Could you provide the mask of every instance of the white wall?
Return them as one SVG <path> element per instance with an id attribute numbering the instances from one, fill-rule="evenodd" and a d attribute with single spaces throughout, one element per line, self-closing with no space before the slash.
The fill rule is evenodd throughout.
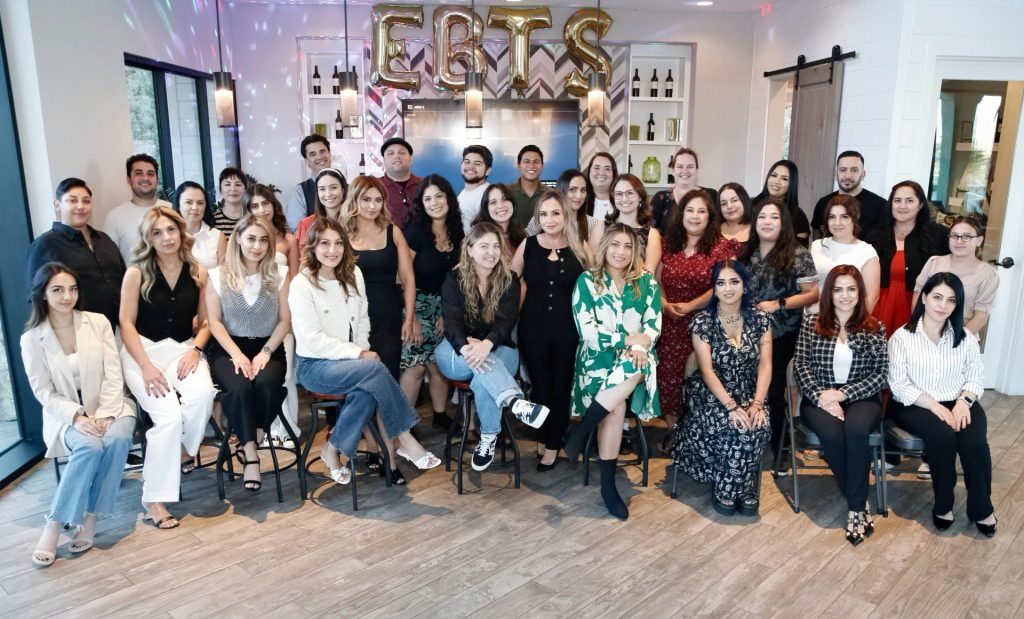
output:
<path id="1" fill-rule="evenodd" d="M 303 134 L 299 121 L 300 96 L 299 65 L 296 37 L 342 36 L 344 29 L 341 5 L 271 5 L 237 2 L 227 6 L 236 54 L 233 66 L 238 87 L 242 165 L 252 175 L 285 188 L 301 180 L 298 146 Z M 606 41 L 696 43 L 693 146 L 700 154 L 702 183 L 713 186 L 741 177 L 745 168 L 749 85 L 745 77 L 751 72 L 754 15 L 686 10 L 659 13 L 615 9 L 612 13 L 614 21 Z M 350 36 L 368 38 L 369 6 L 349 6 Z M 562 27 L 572 10 L 552 9 L 552 29 L 536 32 L 532 40 L 561 40 Z M 431 17 L 435 6 L 424 6 L 424 29 L 395 29 L 396 37 L 427 40 L 432 36 Z M 501 40 L 501 30 L 487 29 L 485 39 Z M 485 19 L 487 7 L 478 5 L 477 11 Z"/>
<path id="2" fill-rule="evenodd" d="M 206 72 L 217 66 L 214 0 L 159 2 L 138 2 L 130 0 L 0 0 L 5 37 L 34 230 L 37 234 L 49 228 L 53 219 L 52 192 L 59 180 L 73 175 L 85 179 L 94 191 L 94 224 L 101 224 L 105 211 L 131 197 L 125 181 L 124 161 L 132 152 L 124 58 L 126 52 Z"/>

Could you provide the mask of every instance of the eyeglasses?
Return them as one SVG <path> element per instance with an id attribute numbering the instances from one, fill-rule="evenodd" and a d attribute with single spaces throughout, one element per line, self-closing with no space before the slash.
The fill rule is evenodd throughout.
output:
<path id="1" fill-rule="evenodd" d="M 626 198 L 634 198 L 638 196 L 638 192 L 631 190 L 623 192 L 614 192 L 613 196 L 616 200 L 620 200 Z"/>
<path id="2" fill-rule="evenodd" d="M 980 235 L 964 234 L 958 234 L 952 233 L 947 237 L 951 240 L 955 242 L 969 242 L 974 239 Z"/>

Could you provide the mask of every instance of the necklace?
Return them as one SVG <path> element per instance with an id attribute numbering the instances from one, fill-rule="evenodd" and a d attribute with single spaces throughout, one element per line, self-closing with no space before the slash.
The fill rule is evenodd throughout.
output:
<path id="1" fill-rule="evenodd" d="M 728 314 L 719 313 L 718 316 L 721 321 L 727 326 L 732 326 L 736 324 L 740 321 L 742 317 L 740 313 L 732 314 Z"/>

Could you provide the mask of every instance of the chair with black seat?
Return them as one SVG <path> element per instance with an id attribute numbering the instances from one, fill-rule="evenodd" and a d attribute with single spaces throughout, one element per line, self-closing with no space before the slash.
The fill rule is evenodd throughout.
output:
<path id="1" fill-rule="evenodd" d="M 306 469 L 302 451 L 298 438 L 285 419 L 283 409 L 279 409 L 274 417 L 281 420 L 289 435 L 294 447 L 276 446 L 274 441 L 267 441 L 267 447 L 259 446 L 257 450 L 269 450 L 273 466 L 272 471 L 261 472 L 261 477 L 272 473 L 275 478 L 278 502 L 283 502 L 283 494 L 281 480 L 281 472 L 295 467 L 298 477 L 301 501 L 306 501 Z M 225 414 L 224 421 L 223 439 L 220 443 L 215 464 L 219 499 L 225 500 L 225 489 L 224 474 L 226 465 L 231 483 L 235 481 L 235 477 L 230 444 L 227 439 L 231 434 L 230 418 Z M 294 454 L 294 461 L 282 467 L 277 456 L 277 449 Z M 265 434 L 269 434 L 271 424 L 267 422 L 266 427 L 261 428 Z"/>
<path id="2" fill-rule="evenodd" d="M 776 451 L 772 474 L 774 478 L 779 479 L 784 451 L 789 453 L 792 482 L 792 496 L 782 493 L 795 513 L 799 513 L 799 470 L 830 469 L 827 464 L 816 465 L 806 464 L 796 458 L 797 435 L 800 435 L 806 448 L 819 450 L 823 448 L 819 438 L 802 420 L 800 416 L 793 413 L 798 411 L 800 396 L 794 373 L 794 363 L 791 359 L 787 367 L 786 407 L 782 430 Z M 887 517 L 886 471 L 883 445 L 884 439 L 881 425 L 878 430 L 871 432 L 868 439 L 872 457 L 871 470 L 875 477 L 876 513 Z"/>
<path id="3" fill-rule="evenodd" d="M 345 400 L 345 395 L 334 395 L 308 391 L 311 398 L 311 427 L 302 451 L 301 459 L 304 464 L 306 477 L 325 482 L 333 482 L 331 477 L 310 471 L 310 465 L 321 459 L 315 455 L 310 461 L 309 457 L 319 426 L 319 417 L 322 412 L 329 432 Z M 379 454 L 382 460 L 381 471 L 385 479 L 385 487 L 390 488 L 393 483 L 391 472 L 392 468 L 389 453 L 383 437 L 378 429 L 375 416 L 372 416 L 367 426 L 377 445 L 378 452 L 359 450 L 350 460 L 351 478 L 350 482 L 353 511 L 358 511 L 357 482 L 360 476 L 380 475 L 375 470 L 357 475 L 356 464 L 359 455 Z M 303 491 L 304 498 L 312 498 L 312 490 L 307 491 L 304 486 Z"/>
<path id="4" fill-rule="evenodd" d="M 629 407 L 629 399 L 627 401 L 626 419 L 635 419 L 635 423 L 630 427 L 630 434 L 634 444 L 639 446 L 637 458 L 632 460 L 618 462 L 620 466 L 640 465 L 642 472 L 641 486 L 648 487 L 649 451 L 644 430 L 641 422 Z M 596 434 L 596 430 L 588 436 L 584 447 L 583 458 L 584 463 L 583 476 L 583 486 L 589 486 L 589 477 L 591 454 Z"/>
<path id="5" fill-rule="evenodd" d="M 446 378 L 447 383 L 456 391 L 456 406 L 455 423 L 452 423 L 447 432 L 444 453 L 446 471 L 451 471 L 452 453 L 452 443 L 457 427 L 461 423 L 462 432 L 457 460 L 457 484 L 458 494 L 463 494 L 463 479 L 464 457 L 468 440 L 470 423 L 476 412 L 475 401 L 473 392 L 468 381 L 460 381 Z M 520 453 L 507 413 L 509 408 L 505 407 L 502 411 L 500 423 L 500 430 L 497 439 L 501 449 L 501 465 L 505 466 L 507 462 L 506 448 L 510 445 L 513 452 L 514 478 L 514 485 L 517 490 L 521 487 L 521 462 Z"/>

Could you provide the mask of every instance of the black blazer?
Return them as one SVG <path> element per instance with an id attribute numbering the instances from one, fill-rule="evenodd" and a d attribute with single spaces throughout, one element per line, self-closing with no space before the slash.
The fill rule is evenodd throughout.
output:
<path id="1" fill-rule="evenodd" d="M 848 335 L 848 343 L 853 353 L 853 359 L 847 383 L 840 389 L 850 402 L 866 399 L 878 393 L 884 387 L 888 369 L 888 349 L 884 328 L 881 324 L 878 332 L 856 331 Z M 816 334 L 814 327 L 817 315 L 807 315 L 804 319 L 796 347 L 794 359 L 794 374 L 802 393 L 816 404 L 821 393 L 825 390 L 835 388 L 833 364 L 836 339 Z"/>
<path id="2" fill-rule="evenodd" d="M 913 291 L 916 280 L 928 259 L 933 256 L 949 254 L 948 229 L 943 225 L 930 221 L 924 226 L 918 225 L 904 241 L 906 290 Z M 879 258 L 881 270 L 880 287 L 889 288 L 891 259 L 897 250 L 893 230 L 878 226 L 866 240 L 874 246 Z"/>

